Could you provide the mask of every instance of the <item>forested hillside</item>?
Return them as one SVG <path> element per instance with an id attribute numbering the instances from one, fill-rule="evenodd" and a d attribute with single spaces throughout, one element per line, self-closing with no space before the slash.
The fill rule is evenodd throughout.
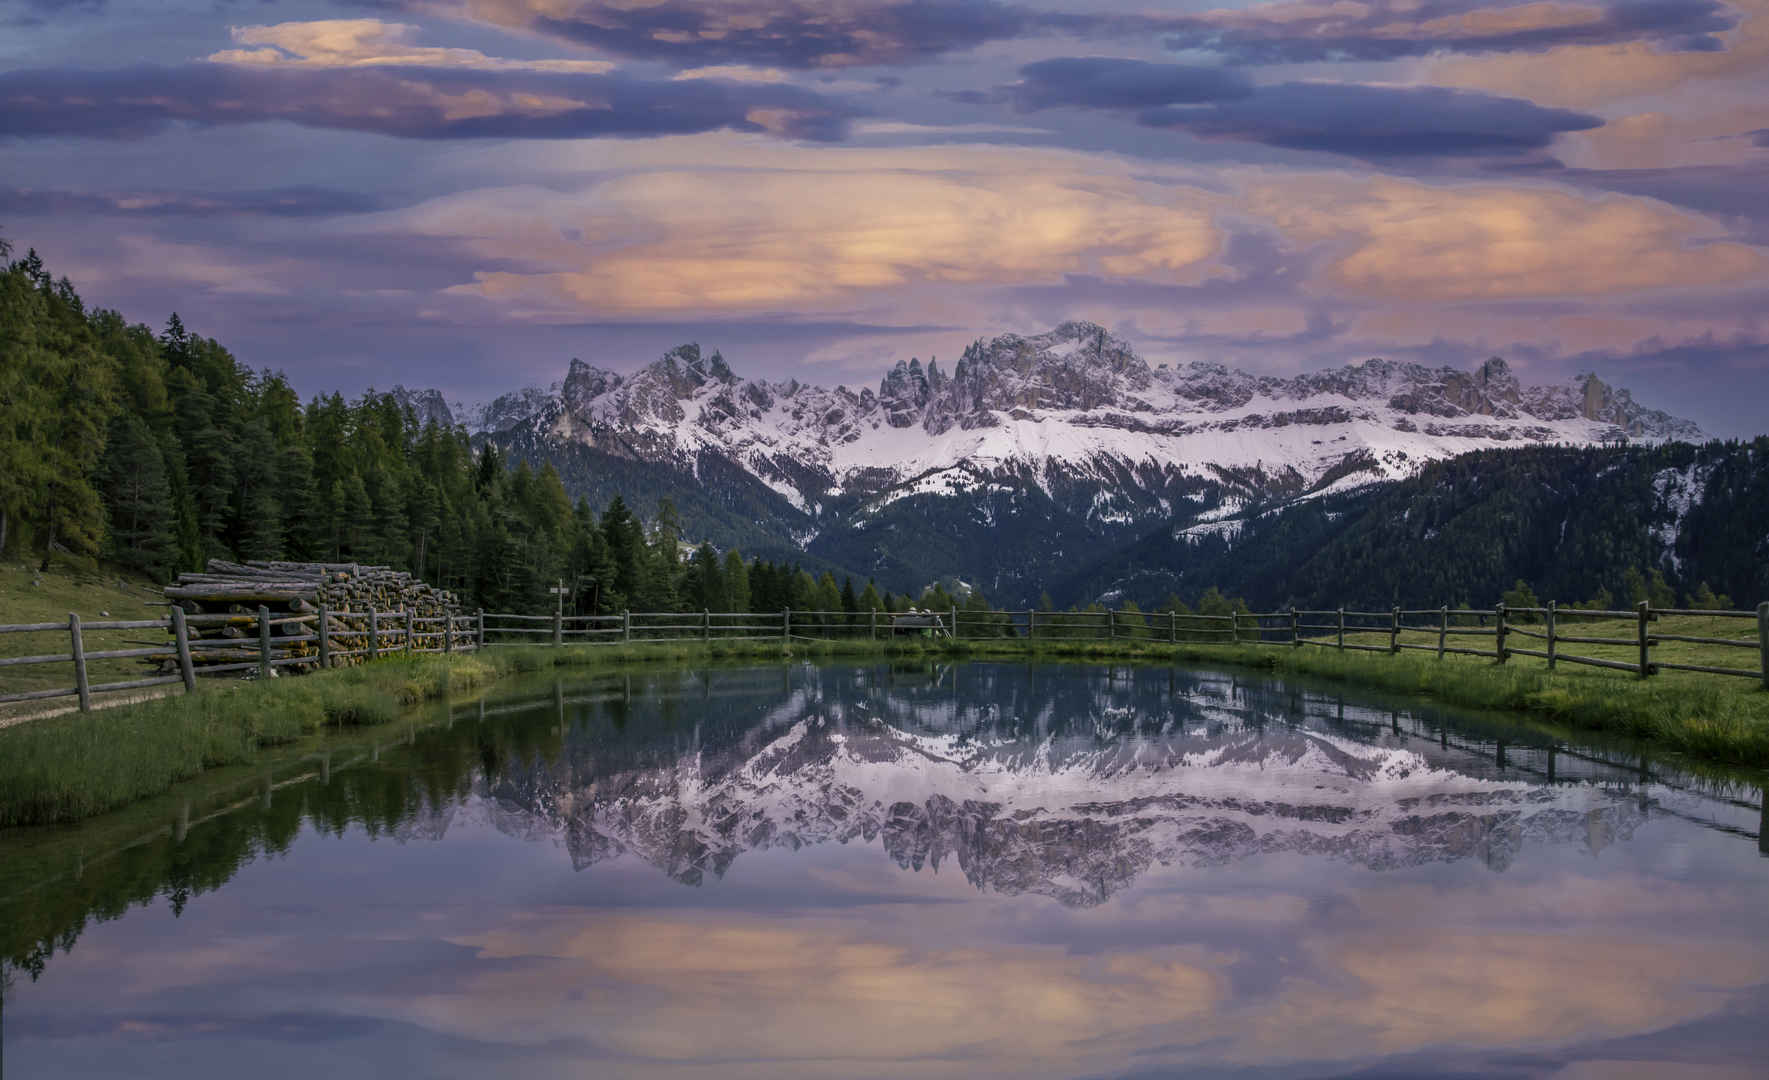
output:
<path id="1" fill-rule="evenodd" d="M 1748 442 L 1678 443 L 1613 449 L 1550 447 L 1478 452 L 1427 465 L 1412 478 L 1255 513 L 1205 529 L 1160 529 L 1053 587 L 1059 598 L 1118 594 L 1148 602 L 1173 593 L 1190 598 L 1213 586 L 1244 595 L 1255 607 L 1376 607 L 1496 602 L 1520 580 L 1543 600 L 1676 603 L 1718 599 L 1751 605 L 1769 597 L 1769 437 Z"/>
<path id="2" fill-rule="evenodd" d="M 215 557 L 371 562 L 409 569 L 490 609 L 550 610 L 549 588 L 562 579 L 573 589 L 572 606 L 580 611 L 842 607 L 884 603 L 884 595 L 839 588 L 827 565 L 819 578 L 788 560 L 745 562 L 734 549 L 719 555 L 706 546 L 684 561 L 679 516 L 667 499 L 644 508 L 649 528 L 617 493 L 600 515 L 583 499 L 573 501 L 553 468 L 508 467 L 495 448 L 475 454 L 463 429 L 419 422 L 393 395 L 370 392 L 351 402 L 336 393 L 301 402 L 282 374 L 250 371 L 216 341 L 191 333 L 174 313 L 160 333 L 108 310 L 88 309 L 67 278 L 55 279 L 32 251 L 0 276 L 0 556 L 104 558 L 161 579 Z"/>

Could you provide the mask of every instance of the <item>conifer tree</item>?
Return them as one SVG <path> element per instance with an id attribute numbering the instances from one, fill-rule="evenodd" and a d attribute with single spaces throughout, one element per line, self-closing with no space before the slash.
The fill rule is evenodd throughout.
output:
<path id="1" fill-rule="evenodd" d="M 751 610 L 751 589 L 748 569 L 740 554 L 735 548 L 726 553 L 724 564 L 724 581 L 730 612 L 746 612 Z"/>
<path id="2" fill-rule="evenodd" d="M 109 526 L 105 555 L 116 562 L 161 580 L 170 577 L 176 558 L 175 518 L 163 458 L 145 422 L 136 414 L 123 412 L 112 421 L 103 466 L 103 491 Z"/>

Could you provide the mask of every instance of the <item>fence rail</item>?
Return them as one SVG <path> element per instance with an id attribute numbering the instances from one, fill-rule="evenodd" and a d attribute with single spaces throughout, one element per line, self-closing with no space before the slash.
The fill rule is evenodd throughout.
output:
<path id="1" fill-rule="evenodd" d="M 476 624 L 481 645 L 532 643 L 537 636 L 562 645 L 571 637 L 640 642 L 885 638 L 907 633 L 941 637 L 1101 640 L 1133 639 L 1326 648 L 1397 655 L 1410 649 L 1445 656 L 1475 656 L 1505 663 L 1514 655 L 1543 659 L 1551 669 L 1563 663 L 1631 672 L 1645 679 L 1669 669 L 1755 679 L 1769 690 L 1769 602 L 1752 611 L 1655 608 L 1644 602 L 1629 610 L 1546 607 L 1430 608 L 1375 611 L 1341 609 L 1291 609 L 1218 615 L 1113 611 L 1069 612 L 1000 609 L 897 613 L 873 611 L 689 612 L 629 612 L 598 616 L 543 616 L 479 613 Z M 1758 668 L 1677 662 L 1652 656 L 1664 641 L 1747 649 L 1758 652 Z M 1755 638 L 1648 632 L 1661 616 L 1756 620 Z M 1577 624 L 1594 620 L 1630 619 L 1635 625 L 1630 637 L 1613 637 L 1562 632 L 1560 619 Z M 1636 654 L 1628 661 L 1564 651 L 1565 644 L 1628 648 Z M 1386 635 L 1386 642 L 1346 641 L 1347 635 Z M 1434 644 L 1401 640 L 1403 634 L 1436 636 Z M 1541 649 L 1510 644 L 1513 636 L 1543 643 Z M 607 628 L 570 629 L 572 622 L 605 622 Z M 1449 643 L 1462 638 L 1486 639 L 1482 647 Z M 552 622 L 551 627 L 510 625 Z M 1520 620 L 1539 620 L 1541 630 Z"/>
<path id="2" fill-rule="evenodd" d="M 71 651 L 0 658 L 0 668 L 72 663 L 74 686 L 0 694 L 0 703 L 78 696 L 82 710 L 90 710 L 92 695 L 180 682 L 192 693 L 201 677 L 251 670 L 266 678 L 278 667 L 324 668 L 359 658 L 373 660 L 393 654 L 462 652 L 495 645 L 576 643 L 870 639 L 910 635 L 945 638 L 1051 640 L 1136 640 L 1327 648 L 1398 655 L 1407 650 L 1507 661 L 1514 656 L 1622 671 L 1646 678 L 1667 670 L 1756 679 L 1769 691 L 1769 602 L 1749 611 L 1654 608 L 1644 601 L 1630 611 L 1545 607 L 1391 609 L 1387 612 L 1334 609 L 1295 609 L 1217 615 L 1112 611 L 963 610 L 927 611 L 634 612 L 600 615 L 489 613 L 419 617 L 408 610 L 327 612 L 274 616 L 263 606 L 256 614 L 188 615 L 175 607 L 165 619 L 85 622 L 72 613 L 67 622 L 0 625 L 0 634 L 65 634 Z M 1650 632 L 1662 616 L 1756 620 L 1756 638 Z M 1681 662 L 1652 655 L 1665 642 L 1757 651 L 1758 667 Z M 163 629 L 173 639 L 164 645 L 85 651 L 87 631 Z M 161 675 L 95 684 L 88 676 L 88 662 L 115 658 L 160 662 Z M 1626 638 L 1562 632 L 1562 622 L 1631 619 L 1634 632 Z M 1566 652 L 1565 644 L 1626 648 L 1633 655 L 1626 660 Z M 1449 644 L 1452 638 L 1489 638 L 1490 648 Z M 192 627 L 216 628 L 227 637 L 202 639 Z M 1436 642 L 1402 641 L 1402 634 L 1435 636 Z M 1542 647 L 1511 645 L 1514 636 Z"/>
<path id="3" fill-rule="evenodd" d="M 0 625 L 0 634 L 63 634 L 70 651 L 0 658 L 0 668 L 71 663 L 74 685 L 0 693 L 0 704 L 77 697 L 81 711 L 91 710 L 94 695 L 182 683 L 187 693 L 196 691 L 199 678 L 253 671 L 266 678 L 277 668 L 328 668 L 350 659 L 414 652 L 433 653 L 468 651 L 477 647 L 473 615 L 417 617 L 406 611 L 320 612 L 297 615 L 274 613 L 262 606 L 253 614 L 188 614 L 176 606 L 160 619 L 85 621 L 72 612 L 66 622 Z M 163 644 L 135 642 L 139 647 L 87 650 L 86 635 L 94 631 L 159 630 L 170 636 Z M 92 679 L 89 666 L 92 661 L 134 659 L 160 665 L 160 674 L 102 682 Z M 353 629 L 336 622 L 346 618 L 368 620 L 367 629 Z M 228 636 L 207 638 L 199 636 L 205 627 Z"/>

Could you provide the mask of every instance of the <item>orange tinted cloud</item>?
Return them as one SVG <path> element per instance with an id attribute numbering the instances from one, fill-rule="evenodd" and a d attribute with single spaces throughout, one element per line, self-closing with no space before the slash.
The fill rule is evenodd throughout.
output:
<path id="1" fill-rule="evenodd" d="M 785 156 L 796 168 L 701 169 L 674 167 L 636 169 L 570 193 L 529 188 L 489 190 L 433 201 L 400 216 L 401 226 L 420 233 L 462 239 L 483 255 L 528 260 L 537 269 L 484 271 L 458 291 L 491 299 L 503 306 L 566 317 L 674 312 L 735 312 L 853 305 L 879 290 L 1053 281 L 1070 272 L 1169 279 L 1199 273 L 1220 245 L 1208 207 L 1216 199 L 1195 189 L 1146 182 L 1115 166 L 1086 171 L 1065 155 L 792 150 Z"/>
<path id="2" fill-rule="evenodd" d="M 1651 200 L 1620 196 L 1589 197 L 1555 189 L 1493 185 L 1439 186 L 1387 178 L 1367 179 L 1294 178 L 1253 191 L 1252 208 L 1275 224 L 1293 246 L 1331 251 L 1323 279 L 1330 289 L 1373 297 L 1450 300 L 1532 297 L 1600 297 L 1655 289 L 1742 284 L 1769 276 L 1769 251 L 1724 239 L 1725 230 L 1710 220 Z"/>
<path id="3" fill-rule="evenodd" d="M 405 66 L 460 68 L 496 71 L 539 71 L 561 73 L 601 74 L 613 70 L 616 65 L 606 61 L 576 60 L 516 60 L 492 57 L 474 49 L 421 46 L 414 44 L 418 27 L 372 19 L 302 21 L 232 28 L 229 33 L 237 44 L 255 47 L 220 51 L 207 57 L 214 62 L 247 65 L 301 65 L 318 67 Z"/>
<path id="4" fill-rule="evenodd" d="M 1561 107 L 1586 108 L 1673 91 L 1687 83 L 1739 78 L 1762 82 L 1769 73 L 1769 0 L 1729 0 L 1730 6 L 1745 14 L 1737 28 L 1720 35 L 1727 47 L 1721 51 L 1670 52 L 1644 41 L 1557 47 L 1540 54 L 1512 53 L 1446 58 L 1425 66 L 1422 80 L 1433 84 L 1509 94 Z"/>

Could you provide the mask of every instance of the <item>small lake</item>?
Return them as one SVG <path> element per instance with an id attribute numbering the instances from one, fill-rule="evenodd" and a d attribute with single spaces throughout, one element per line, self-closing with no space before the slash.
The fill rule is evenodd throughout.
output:
<path id="1" fill-rule="evenodd" d="M 0 832 L 0 954 L 11 958 L 1 1040 L 6 1075 L 21 1077 L 1123 1077 L 1765 1077 L 1769 1060 L 1769 875 L 1761 777 L 1684 771 L 1618 746 L 1576 745 L 1503 723 L 1316 685 L 1161 666 L 875 664 L 676 668 L 522 683 L 388 727 L 348 732 L 77 828 Z"/>

